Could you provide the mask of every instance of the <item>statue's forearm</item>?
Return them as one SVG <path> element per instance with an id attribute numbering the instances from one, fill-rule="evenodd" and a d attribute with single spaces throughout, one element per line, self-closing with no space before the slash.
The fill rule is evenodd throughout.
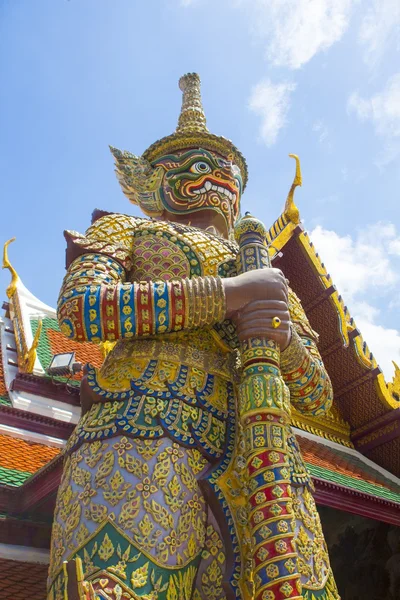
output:
<path id="1" fill-rule="evenodd" d="M 159 281 L 125 282 L 125 272 L 118 262 L 108 257 L 100 255 L 83 255 L 76 259 L 70 266 L 61 291 L 58 306 L 58 316 L 61 329 L 65 335 L 78 341 L 91 341 L 96 343 L 107 340 L 112 341 L 123 338 L 129 339 L 140 336 L 146 336 L 202 327 L 210 326 L 224 319 L 226 309 L 224 292 L 221 280 L 217 277 L 201 277 L 190 280 L 182 279 L 165 282 Z"/>
<path id="2" fill-rule="evenodd" d="M 329 410 L 333 400 L 333 392 L 330 380 L 317 349 L 315 342 L 309 339 L 300 337 L 295 330 L 293 330 L 292 339 L 289 345 L 281 354 L 281 373 L 290 391 L 291 403 L 301 412 L 313 415 L 317 415 Z"/>

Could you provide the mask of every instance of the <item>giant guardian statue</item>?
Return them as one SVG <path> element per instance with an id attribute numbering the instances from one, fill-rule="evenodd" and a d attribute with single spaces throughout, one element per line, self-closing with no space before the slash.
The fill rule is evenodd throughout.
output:
<path id="1" fill-rule="evenodd" d="M 128 199 L 143 210 L 145 218 L 95 211 L 92 224 L 84 235 L 67 230 L 67 272 L 59 295 L 58 316 L 61 330 L 68 338 L 102 345 L 107 355 L 100 370 L 87 365 L 81 387 L 82 416 L 68 443 L 54 519 L 47 600 L 234 600 L 339 600 L 313 495 L 313 487 L 290 425 L 291 405 L 311 417 L 323 414 L 332 404 L 332 388 L 317 347 L 318 334 L 312 330 L 300 303 L 282 272 L 269 264 L 274 251 L 267 243 L 267 231 L 260 221 L 248 214 L 240 217 L 240 201 L 248 179 L 245 159 L 233 143 L 208 131 L 201 101 L 199 76 L 191 72 L 179 80 L 184 99 L 176 132 L 152 144 L 141 157 L 112 148 L 121 187 Z M 294 185 L 300 183 L 299 164 Z"/>

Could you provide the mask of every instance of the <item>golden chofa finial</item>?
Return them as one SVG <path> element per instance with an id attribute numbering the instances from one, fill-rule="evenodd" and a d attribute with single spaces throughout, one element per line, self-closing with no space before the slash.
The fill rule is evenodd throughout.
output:
<path id="1" fill-rule="evenodd" d="M 10 271 L 12 279 L 9 285 L 6 290 L 7 298 L 11 299 L 14 294 L 16 290 L 18 279 L 19 279 L 17 273 L 10 263 L 8 257 L 8 247 L 10 243 L 14 242 L 16 238 L 14 237 L 9 240 L 4 244 L 3 253 L 3 261 L 2 268 Z"/>
<path id="2" fill-rule="evenodd" d="M 183 94 L 181 111 L 176 132 L 180 133 L 201 132 L 208 132 L 206 125 L 206 119 L 201 99 L 200 78 L 197 73 L 187 73 L 180 78 L 179 82 L 179 86 Z"/>
<path id="3" fill-rule="evenodd" d="M 294 154 L 289 154 L 289 157 L 294 158 L 296 162 L 296 169 L 295 176 L 286 201 L 284 210 L 284 214 L 292 223 L 296 224 L 300 224 L 300 214 L 298 209 L 294 202 L 294 196 L 295 188 L 302 185 L 302 178 L 300 165 L 300 161 L 298 156 Z"/>
<path id="4" fill-rule="evenodd" d="M 31 347 L 25 355 L 24 358 L 24 363 L 23 368 L 24 372 L 28 373 L 32 373 L 33 371 L 37 355 L 37 348 L 40 340 L 40 336 L 42 331 L 42 319 L 38 319 L 37 329 Z"/>

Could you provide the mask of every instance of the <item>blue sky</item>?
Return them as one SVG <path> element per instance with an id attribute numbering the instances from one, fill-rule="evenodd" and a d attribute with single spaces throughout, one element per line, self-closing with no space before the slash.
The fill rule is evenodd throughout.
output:
<path id="1" fill-rule="evenodd" d="M 151 143 L 175 129 L 181 100 L 177 82 L 182 73 L 195 70 L 201 74 L 203 100 L 210 130 L 233 140 L 248 160 L 250 180 L 241 204 L 269 224 L 280 214 L 294 174 L 294 162 L 286 156 L 292 151 L 301 157 L 304 186 L 296 194 L 303 222 L 370 347 L 390 378 L 392 358 L 400 364 L 400 45 L 400 2 L 393 0 L 146 0 L 2 0 L 0 7 L 0 155 L 1 241 L 16 235 L 17 240 L 10 248 L 10 257 L 25 285 L 42 300 L 54 307 L 64 268 L 64 228 L 85 231 L 94 207 L 112 211 L 136 213 L 117 186 L 108 143 L 140 155 Z M 0 283 L 4 291 L 9 277 L 2 271 Z"/>

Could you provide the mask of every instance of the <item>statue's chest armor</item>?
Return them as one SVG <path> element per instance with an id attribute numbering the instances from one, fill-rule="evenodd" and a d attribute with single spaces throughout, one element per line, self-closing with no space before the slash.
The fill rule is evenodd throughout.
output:
<path id="1" fill-rule="evenodd" d="M 235 244 L 193 227 L 177 225 L 172 223 L 152 221 L 144 221 L 133 231 L 133 266 L 129 280 L 168 280 L 180 278 L 190 278 L 194 276 L 204 276 L 208 275 L 226 277 L 234 274 L 235 255 L 236 253 Z"/>

